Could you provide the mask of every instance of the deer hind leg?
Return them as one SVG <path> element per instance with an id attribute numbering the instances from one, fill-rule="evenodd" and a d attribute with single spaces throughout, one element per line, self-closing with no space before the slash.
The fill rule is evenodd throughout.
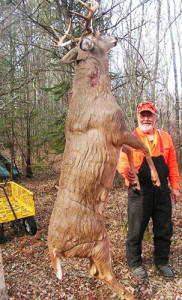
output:
<path id="1" fill-rule="evenodd" d="M 109 243 L 108 239 L 106 239 L 98 242 L 93 250 L 93 254 L 91 258 L 90 259 L 90 266 L 89 273 L 96 278 L 99 279 L 109 286 L 112 290 L 118 294 L 122 300 L 135 300 L 134 296 L 125 289 L 117 280 L 115 276 L 112 271 L 111 260 L 109 249 Z"/>
<path id="2" fill-rule="evenodd" d="M 56 249 L 57 248 L 52 248 L 54 249 L 49 249 L 50 257 L 52 265 L 56 275 L 59 280 L 62 280 L 63 275 L 61 265 L 61 261 L 60 257 L 57 252 Z"/>

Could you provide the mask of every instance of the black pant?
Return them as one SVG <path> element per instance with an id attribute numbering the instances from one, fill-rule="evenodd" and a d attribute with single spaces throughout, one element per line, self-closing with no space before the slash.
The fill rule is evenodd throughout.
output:
<path id="1" fill-rule="evenodd" d="M 168 263 L 172 233 L 172 220 L 171 222 L 172 209 L 170 191 L 168 187 L 162 189 L 149 185 L 150 186 L 141 187 L 141 191 L 139 195 L 131 189 L 133 188 L 128 188 L 128 235 L 126 245 L 126 253 L 128 265 L 132 268 L 142 265 L 142 260 L 141 256 L 142 250 L 142 242 L 144 233 L 151 216 L 153 223 L 154 245 L 154 263 L 157 265 L 163 265 Z"/>

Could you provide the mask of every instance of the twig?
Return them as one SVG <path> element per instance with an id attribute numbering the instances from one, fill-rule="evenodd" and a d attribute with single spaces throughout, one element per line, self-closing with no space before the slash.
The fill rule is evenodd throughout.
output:
<path id="1" fill-rule="evenodd" d="M 9 18 L 9 16 L 13 14 L 16 9 L 20 6 L 21 2 L 25 1 L 24 0 L 20 0 L 19 2 L 9 14 L 3 18 L 0 22 L 0 24 L 4 22 L 5 20 Z"/>

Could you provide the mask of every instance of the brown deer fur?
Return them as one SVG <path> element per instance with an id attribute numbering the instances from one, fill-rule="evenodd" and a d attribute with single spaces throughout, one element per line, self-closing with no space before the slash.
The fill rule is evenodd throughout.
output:
<path id="1" fill-rule="evenodd" d="M 159 185 L 159 180 L 153 165 L 146 146 L 128 131 L 125 121 L 124 114 L 112 95 L 111 91 L 108 67 L 108 60 L 107 53 L 116 43 L 116 39 L 111 37 L 102 37 L 98 34 L 89 34 L 82 38 L 78 46 L 73 49 L 62 59 L 62 63 L 69 63 L 76 62 L 75 73 L 72 88 L 72 95 L 70 100 L 65 132 L 66 134 L 66 144 L 62 162 L 58 193 L 51 217 L 48 234 L 48 243 L 50 255 L 54 269 L 59 279 L 62 279 L 61 262 L 61 257 L 85 257 L 90 259 L 90 274 L 105 282 L 112 289 L 123 299 L 134 299 L 133 295 L 126 291 L 116 279 L 112 271 L 108 236 L 105 226 L 103 214 L 106 201 L 113 182 L 121 148 L 124 144 L 140 149 L 144 152 L 152 169 L 152 179 Z"/>

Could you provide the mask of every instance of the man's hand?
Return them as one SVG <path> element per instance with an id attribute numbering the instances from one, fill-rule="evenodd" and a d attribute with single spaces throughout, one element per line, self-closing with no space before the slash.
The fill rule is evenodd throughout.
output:
<path id="1" fill-rule="evenodd" d="M 128 169 L 127 172 L 127 177 L 128 181 L 132 183 L 134 181 L 135 181 L 136 176 L 134 172 L 130 169 Z"/>
<path id="2" fill-rule="evenodd" d="M 139 191 L 140 193 L 140 185 L 139 180 L 137 175 L 137 171 L 134 169 L 135 170 L 129 169 L 127 171 L 127 178 L 130 183 L 130 185 L 134 191 L 138 193 Z"/>
<path id="3" fill-rule="evenodd" d="M 179 201 L 180 197 L 180 191 L 176 189 L 172 189 L 171 193 L 171 197 L 174 202 L 177 203 Z"/>

